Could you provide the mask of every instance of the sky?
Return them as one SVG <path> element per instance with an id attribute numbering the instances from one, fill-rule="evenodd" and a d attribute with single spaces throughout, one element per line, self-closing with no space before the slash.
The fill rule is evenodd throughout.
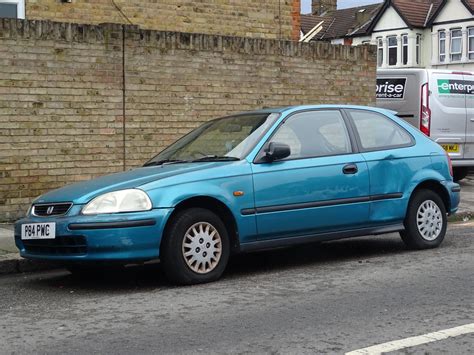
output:
<path id="1" fill-rule="evenodd" d="M 338 9 L 361 6 L 376 3 L 382 2 L 382 0 L 338 0 Z M 311 11 L 311 0 L 301 0 L 301 3 L 302 13 L 310 13 Z"/>

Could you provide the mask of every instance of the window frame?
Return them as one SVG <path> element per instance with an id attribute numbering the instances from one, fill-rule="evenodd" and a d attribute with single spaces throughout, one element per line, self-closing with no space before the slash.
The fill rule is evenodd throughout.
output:
<path id="1" fill-rule="evenodd" d="M 397 66 L 398 62 L 398 40 L 396 35 L 391 35 L 386 37 L 387 41 L 387 56 L 388 62 L 387 60 L 387 65 L 392 67 Z M 390 49 L 395 49 L 395 64 L 390 64 Z M 395 39 L 395 45 L 390 46 L 390 39 Z"/>
<path id="2" fill-rule="evenodd" d="M 0 4 L 16 4 L 17 6 L 17 19 L 25 19 L 25 0 L 0 0 Z"/>
<path id="3" fill-rule="evenodd" d="M 462 28 L 454 28 L 450 29 L 450 54 L 450 62 L 458 62 L 462 61 L 463 45 L 463 43 Z M 458 52 L 453 52 L 453 39 L 459 39 L 460 41 L 460 51 Z M 453 37 L 453 31 L 460 31 L 462 35 L 455 37 Z M 453 59 L 453 55 L 459 55 L 459 59 Z"/>
<path id="4" fill-rule="evenodd" d="M 466 28 L 467 34 L 467 59 L 470 60 L 474 60 L 474 48 L 471 48 L 470 43 L 471 43 L 469 39 L 474 38 L 474 27 L 468 27 Z M 473 31 L 472 36 L 470 33 L 471 29 Z M 471 56 L 472 53 L 472 58 Z"/>
<path id="5" fill-rule="evenodd" d="M 358 151 L 362 153 L 367 152 L 372 152 L 389 150 L 396 149 L 406 148 L 415 146 L 416 140 L 410 132 L 397 122 L 386 115 L 379 112 L 370 110 L 354 108 L 344 109 L 343 111 L 347 116 L 357 144 Z M 410 139 L 410 142 L 405 144 L 385 146 L 381 147 L 371 148 L 364 148 L 361 141 L 356 125 L 351 115 L 351 111 L 362 111 L 378 115 L 382 117 L 382 118 L 391 122 L 400 128 L 404 132 L 407 134 Z"/>
<path id="6" fill-rule="evenodd" d="M 268 146 L 274 136 L 285 122 L 290 119 L 294 116 L 300 114 L 308 112 L 333 111 L 337 111 L 341 114 L 348 138 L 349 138 L 350 148 L 350 152 L 335 154 L 326 155 L 320 156 L 309 156 L 294 158 L 284 158 L 275 162 L 297 161 L 297 160 L 325 158 L 337 156 L 348 155 L 354 154 L 359 152 L 357 140 L 352 128 L 352 125 L 349 118 L 345 113 L 343 109 L 337 108 L 319 108 L 317 109 L 309 109 L 299 110 L 294 112 L 290 114 L 281 121 L 273 130 L 270 135 L 261 147 L 252 162 L 252 163 L 257 164 L 270 164 L 264 158 L 265 154 L 265 150 Z"/>
<path id="7" fill-rule="evenodd" d="M 439 30 L 438 31 L 438 62 L 441 63 L 446 63 L 446 31 L 445 29 L 441 29 Z M 444 44 L 443 53 L 441 53 L 441 42 L 445 43 Z M 442 38 L 441 39 L 441 34 L 444 34 L 444 37 Z M 443 59 L 440 58 L 443 56 Z"/>
<path id="8" fill-rule="evenodd" d="M 422 35 L 418 33 L 417 32 L 415 39 L 415 61 L 416 65 L 421 65 L 421 43 Z"/>
<path id="9" fill-rule="evenodd" d="M 383 39 L 382 37 L 378 37 L 376 38 L 377 44 L 377 65 L 378 67 L 382 67 L 384 63 L 383 47 L 384 47 L 383 43 Z M 380 56 L 379 54 L 380 52 Z"/>
<path id="10" fill-rule="evenodd" d="M 405 33 L 401 35 L 402 48 L 401 51 L 402 61 L 402 65 L 407 65 L 408 63 L 409 50 L 408 39 L 408 34 Z M 405 48 L 406 50 L 406 56 L 405 53 Z"/>

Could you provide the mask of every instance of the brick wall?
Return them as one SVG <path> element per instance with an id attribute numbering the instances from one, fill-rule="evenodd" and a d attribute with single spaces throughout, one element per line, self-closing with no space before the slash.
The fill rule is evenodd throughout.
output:
<path id="1" fill-rule="evenodd" d="M 134 24 L 146 29 L 199 33 L 230 35 L 249 37 L 291 39 L 293 29 L 292 24 L 294 3 L 299 3 L 299 0 L 202 0 L 198 1 L 180 0 L 113 0 L 72 0 L 72 3 L 63 3 L 58 0 L 26 0 L 26 18 L 30 19 L 93 24 L 108 23 L 129 23 L 126 17 Z"/>
<path id="2" fill-rule="evenodd" d="M 24 214 L 31 199 L 48 190 L 73 182 L 139 165 L 177 138 L 206 120 L 230 113 L 270 106 L 301 104 L 336 103 L 373 104 L 375 88 L 375 53 L 372 47 L 333 46 L 327 43 L 300 44 L 295 42 L 142 30 L 124 25 L 125 42 L 121 25 L 92 26 L 34 21 L 0 20 L 0 144 L 0 221 L 13 220 Z M 123 110 L 123 68 L 126 75 L 125 106 L 125 132 Z"/>

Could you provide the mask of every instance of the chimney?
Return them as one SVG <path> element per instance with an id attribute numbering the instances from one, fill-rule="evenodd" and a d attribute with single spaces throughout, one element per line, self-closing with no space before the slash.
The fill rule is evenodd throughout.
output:
<path id="1" fill-rule="evenodd" d="M 327 12 L 334 12 L 337 8 L 337 0 L 312 0 L 312 14 L 315 15 L 322 15 Z"/>

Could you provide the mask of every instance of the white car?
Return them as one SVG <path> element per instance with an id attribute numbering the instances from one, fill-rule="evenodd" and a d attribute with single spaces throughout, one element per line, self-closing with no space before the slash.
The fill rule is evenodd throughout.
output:
<path id="1" fill-rule="evenodd" d="M 450 155 L 454 169 L 454 181 L 462 180 L 474 166 L 474 73 L 472 72 L 431 69 L 387 69 L 377 71 L 377 106 L 396 111 L 398 116 L 419 129 L 433 140 L 441 145 Z"/>

